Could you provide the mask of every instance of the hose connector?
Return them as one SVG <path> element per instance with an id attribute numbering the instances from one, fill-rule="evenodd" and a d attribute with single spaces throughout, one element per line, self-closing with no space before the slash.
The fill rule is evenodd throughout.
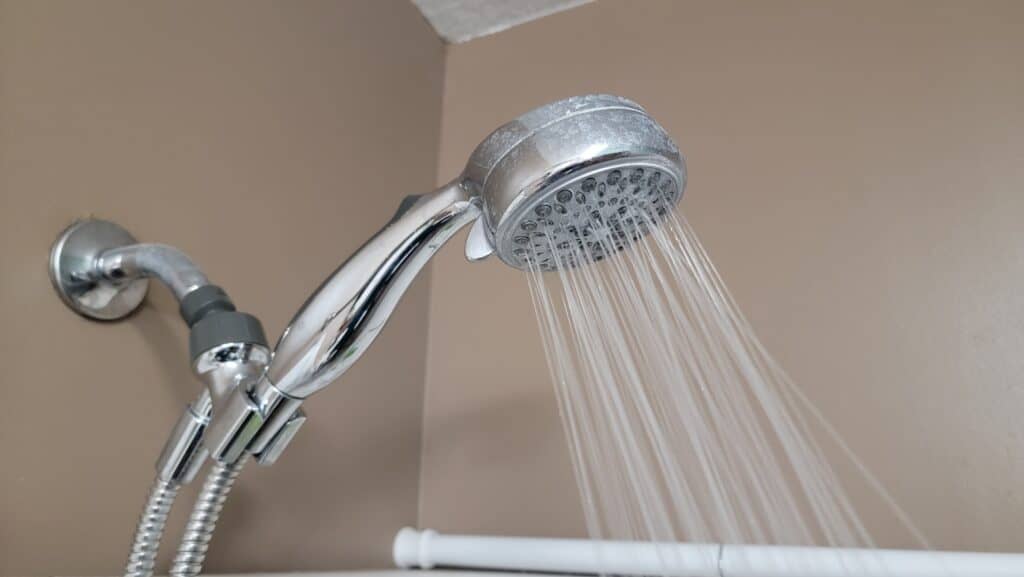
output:
<path id="1" fill-rule="evenodd" d="M 197 412 L 196 405 L 201 405 L 205 400 L 208 405 L 209 395 L 205 390 L 196 402 L 186 408 L 172 430 L 156 463 L 157 475 L 160 480 L 184 485 L 190 483 L 195 477 L 208 454 L 201 441 L 210 417 L 206 411 Z"/>

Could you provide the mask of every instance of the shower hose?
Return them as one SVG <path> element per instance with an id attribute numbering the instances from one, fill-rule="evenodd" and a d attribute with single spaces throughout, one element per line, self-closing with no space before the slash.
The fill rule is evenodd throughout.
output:
<path id="1" fill-rule="evenodd" d="M 175 481 L 164 480 L 158 477 L 149 494 L 144 509 L 137 526 L 125 571 L 125 577 L 149 577 L 153 575 L 156 557 L 169 512 L 176 496 L 180 485 Z"/>
<path id="2" fill-rule="evenodd" d="M 234 483 L 249 457 L 244 455 L 232 464 L 215 462 L 206 479 L 190 515 L 186 528 L 170 571 L 170 577 L 195 577 L 201 573 L 206 554 L 224 503 Z"/>

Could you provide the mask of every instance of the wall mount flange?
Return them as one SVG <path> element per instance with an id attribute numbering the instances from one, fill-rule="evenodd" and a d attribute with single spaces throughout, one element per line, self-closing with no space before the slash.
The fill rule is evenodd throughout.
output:
<path id="1" fill-rule="evenodd" d="M 113 222 L 91 218 L 76 221 L 63 231 L 52 246 L 49 270 L 53 286 L 63 301 L 75 312 L 90 319 L 108 321 L 121 319 L 128 316 L 141 305 L 148 291 L 149 282 L 148 278 L 108 279 L 100 273 L 98 265 L 99 256 L 107 250 L 137 243 L 136 239 L 126 230 Z"/>

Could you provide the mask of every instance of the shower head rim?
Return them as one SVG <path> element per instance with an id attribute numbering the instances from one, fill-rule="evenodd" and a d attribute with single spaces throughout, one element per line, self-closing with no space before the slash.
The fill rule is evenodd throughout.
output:
<path id="1" fill-rule="evenodd" d="M 464 174 L 471 180 L 485 186 L 493 171 L 509 153 L 537 133 L 576 116 L 615 110 L 620 110 L 637 113 L 649 117 L 647 111 L 634 101 L 621 97 L 605 93 L 595 93 L 569 97 L 540 106 L 500 126 L 487 135 L 474 150 L 470 157 Z M 484 169 L 481 175 L 477 169 Z M 491 152 L 490 147 L 496 148 Z"/>
<path id="2" fill-rule="evenodd" d="M 490 133 L 475 149 L 460 178 L 467 190 L 481 199 L 483 211 L 479 234 L 470 237 L 476 239 L 473 247 L 467 246 L 467 255 L 496 253 L 503 262 L 511 264 L 521 261 L 521 255 L 510 254 L 517 248 L 507 242 L 507 228 L 522 218 L 521 207 L 538 197 L 553 194 L 564 180 L 612 162 L 623 163 L 652 161 L 675 176 L 678 185 L 685 186 L 683 157 L 667 132 L 641 105 L 627 99 L 607 94 L 597 94 L 567 98 L 527 112 Z"/>

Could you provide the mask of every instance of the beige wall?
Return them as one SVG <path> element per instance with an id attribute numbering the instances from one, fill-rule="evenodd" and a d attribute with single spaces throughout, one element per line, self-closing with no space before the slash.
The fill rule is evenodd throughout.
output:
<path id="1" fill-rule="evenodd" d="M 546 101 L 583 92 L 608 91 L 639 100 L 666 126 L 688 158 L 690 184 L 682 206 L 764 341 L 939 547 L 1024 552 L 1024 387 L 1024 105 L 1024 2 L 625 2 L 603 1 L 448 50 L 439 180 L 456 174 L 474 146 L 496 125 Z M 567 454 L 523 276 L 495 262 L 467 265 L 458 238 L 440 254 L 433 268 L 420 525 L 446 531 L 542 535 L 581 535 L 583 526 Z M 858 501 L 884 545 L 908 545 L 891 527 L 880 527 L 877 506 L 858 492 Z"/>
<path id="2" fill-rule="evenodd" d="M 93 214 L 122 222 L 142 239 L 174 244 L 190 252 L 243 309 L 260 314 L 272 339 L 319 280 L 389 217 L 399 197 L 455 175 L 474 145 L 496 125 L 548 100 L 583 92 L 610 91 L 641 101 L 668 128 L 688 157 L 691 180 L 684 207 L 762 338 L 940 547 L 1024 551 L 1024 433 L 1021 428 L 1024 327 L 1024 156 L 1024 5 L 1013 2 L 601 2 L 445 50 L 407 2 L 53 3 L 0 0 L 0 319 L 0 356 L 6 364 L 0 394 L 0 575 L 116 574 L 163 438 L 182 406 L 199 390 L 186 365 L 185 335 L 169 293 L 155 285 L 144 309 L 125 323 L 97 324 L 75 317 L 52 295 L 44 265 L 50 241 L 74 217 Z M 394 529 L 417 522 L 440 530 L 535 535 L 582 535 L 583 528 L 569 461 L 522 276 L 496 262 L 467 265 L 459 237 L 438 256 L 430 283 L 418 281 L 377 343 L 341 382 L 320 394 L 308 425 L 276 468 L 247 470 L 228 508 L 208 566 L 213 572 L 384 566 Z M 876 504 L 857 494 L 863 509 L 877 523 Z M 904 544 L 898 535 L 881 528 L 883 544 Z M 176 539 L 185 511 L 176 513 L 168 543 Z"/>
<path id="3" fill-rule="evenodd" d="M 200 390 L 188 367 L 186 337 L 170 293 L 154 284 L 144 309 L 125 323 L 99 324 L 74 316 L 51 290 L 45 267 L 50 242 L 74 218 L 91 214 L 120 221 L 141 239 L 176 244 L 200 262 L 214 281 L 228 288 L 241 308 L 260 315 L 272 340 L 317 282 L 389 218 L 402 195 L 429 188 L 434 183 L 443 75 L 443 47 L 412 5 L 402 0 L 349 2 L 0 2 L 0 316 L 6 328 L 0 334 L 0 575 L 114 575 L 122 568 L 131 531 L 153 472 L 152 463 L 180 409 Z M 244 471 L 211 550 L 210 571 L 330 569 L 387 565 L 390 538 L 400 526 L 415 523 L 428 286 L 418 281 L 377 344 L 345 378 L 310 405 L 311 419 L 277 467 Z M 178 535 L 187 507 L 179 508 L 168 543 Z"/>

